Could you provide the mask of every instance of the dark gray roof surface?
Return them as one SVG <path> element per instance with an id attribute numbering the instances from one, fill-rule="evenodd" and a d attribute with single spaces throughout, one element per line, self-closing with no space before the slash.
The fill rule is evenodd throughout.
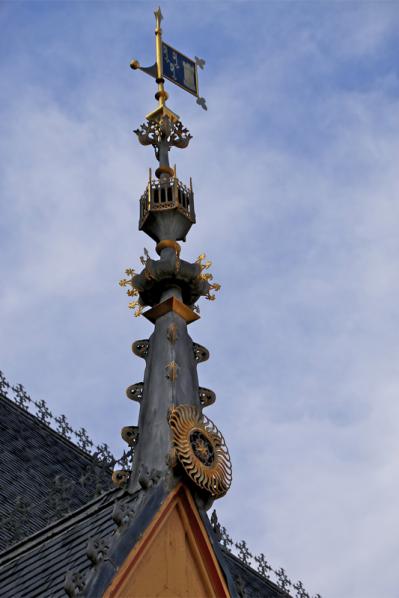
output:
<path id="1" fill-rule="evenodd" d="M 64 584 L 66 572 L 71 571 L 86 575 L 90 570 L 95 573 L 87 554 L 88 538 L 105 539 L 107 544 L 118 529 L 112 518 L 115 501 L 122 503 L 129 508 L 143 496 L 143 491 L 130 496 L 117 488 L 104 494 L 80 509 L 6 551 L 0 557 L 0 597 L 5 598 L 65 598 Z M 274 584 L 261 576 L 228 552 L 216 545 L 216 553 L 223 570 L 230 580 L 234 580 L 232 595 L 245 598 L 280 598 L 287 595 Z M 149 498 L 142 511 L 139 510 L 133 521 L 136 526 L 136 534 L 140 535 L 140 524 L 145 528 L 162 498 L 162 492 L 156 496 L 157 487 L 151 496 L 151 491 L 147 491 Z M 117 549 L 119 544 L 129 544 L 132 536 L 128 533 L 114 538 L 113 550 Z M 96 590 L 102 582 L 101 575 L 91 596 L 102 595 L 102 591 L 96 595 Z M 217 543 L 210 524 L 207 525 L 213 544 Z M 107 586 L 107 571 L 104 577 L 105 587 Z M 147 513 L 142 512 L 147 508 Z"/>
<path id="2" fill-rule="evenodd" d="M 64 582 L 67 571 L 81 573 L 84 578 L 90 569 L 94 588 L 91 595 L 96 596 L 96 590 L 112 573 L 108 563 L 104 563 L 103 573 L 93 570 L 87 552 L 89 538 L 106 539 L 108 545 L 117 528 L 112 516 L 116 500 L 129 508 L 143 496 L 143 508 L 133 517 L 133 532 L 113 539 L 113 551 L 126 553 L 127 544 L 132 546 L 159 507 L 164 491 L 155 487 L 144 496 L 144 491 L 130 496 L 120 489 L 107 490 L 111 484 L 109 463 L 100 463 L 93 457 L 0 393 L 0 470 L 1 474 L 0 497 L 0 573 L 0 597 L 5 598 L 52 598 L 65 597 Z M 272 582 L 264 578 L 220 545 L 206 514 L 201 513 L 232 594 L 244 598 L 279 598 L 288 596 Z M 101 495 L 93 499 L 95 493 Z"/>
<path id="3" fill-rule="evenodd" d="M 263 577 L 258 573 L 238 559 L 237 557 L 227 550 L 223 550 L 223 555 L 230 573 L 233 579 L 239 596 L 240 594 L 245 598 L 289 598 L 289 594 L 283 591 L 271 581 Z"/>
<path id="4" fill-rule="evenodd" d="M 6 551 L 0 557 L 0 597 L 5 598 L 46 598 L 61 597 L 65 598 L 66 594 L 63 588 L 66 570 L 77 570 L 83 573 L 89 569 L 91 564 L 86 554 L 88 538 L 94 536 L 103 538 L 112 534 L 115 529 L 112 514 L 115 499 L 120 491 L 116 489 L 106 493 L 72 514 L 68 515 L 61 520 Z"/>
<path id="5" fill-rule="evenodd" d="M 93 456 L 86 453 L 66 438 L 55 431 L 9 399 L 0 394 L 0 535 L 0 550 L 4 549 L 12 543 L 45 527 L 50 521 L 59 519 L 63 513 L 77 509 L 94 497 L 96 493 L 111 487 L 111 472 L 107 463 L 100 464 Z"/>

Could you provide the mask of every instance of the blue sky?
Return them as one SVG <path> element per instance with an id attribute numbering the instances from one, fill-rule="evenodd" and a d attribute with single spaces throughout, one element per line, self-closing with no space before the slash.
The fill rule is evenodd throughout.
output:
<path id="1" fill-rule="evenodd" d="M 189 149 L 171 154 L 183 182 L 193 177 L 198 220 L 181 252 L 184 259 L 194 259 L 204 250 L 213 262 L 212 272 L 223 287 L 216 302 L 201 305 L 201 320 L 190 327 L 192 337 L 209 348 L 212 359 L 199 366 L 200 384 L 216 391 L 217 402 L 207 413 L 224 433 L 233 458 L 234 480 L 229 494 L 216 505 L 221 518 L 237 542 L 244 537 L 254 552 L 264 552 L 275 567 L 284 566 L 293 579 L 302 579 L 310 592 L 333 598 L 372 598 L 397 595 L 399 406 L 398 200 L 399 114 L 398 44 L 399 6 L 397 2 L 181 1 L 162 2 L 164 39 L 188 55 L 204 57 L 207 63 L 199 84 L 210 108 L 205 114 L 188 95 L 169 86 L 170 103 L 194 136 Z M 128 385 L 143 379 L 143 362 L 131 355 L 130 342 L 150 335 L 152 325 L 128 312 L 127 299 L 117 283 L 127 266 L 137 267 L 144 245 L 154 257 L 154 243 L 137 230 L 138 202 L 154 159 L 151 149 L 139 146 L 132 132 L 155 104 L 153 80 L 127 66 L 134 56 L 148 66 L 154 60 L 153 4 L 146 2 L 13 2 L 0 4 L 0 100 L 1 368 L 12 383 L 22 382 L 35 399 L 45 398 L 55 413 L 66 413 L 74 427 L 85 426 L 96 441 L 110 443 L 115 453 L 121 452 L 120 427 L 137 422 L 137 409 L 123 394 Z"/>

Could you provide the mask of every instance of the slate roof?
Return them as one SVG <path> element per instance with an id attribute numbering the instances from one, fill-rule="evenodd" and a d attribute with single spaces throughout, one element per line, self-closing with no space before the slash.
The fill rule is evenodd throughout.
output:
<path id="1" fill-rule="evenodd" d="M 59 519 L 64 512 L 78 509 L 101 491 L 111 487 L 111 471 L 106 463 L 100 463 L 92 456 L 86 453 L 74 444 L 6 397 L 0 393 L 0 481 L 0 550 L 4 549 L 12 543 L 45 527 L 50 521 Z"/>
<path id="2" fill-rule="evenodd" d="M 92 501 L 82 508 L 67 516 L 38 533 L 6 551 L 0 555 L 0 595 L 4 598 L 46 598 L 65 597 L 64 583 L 65 575 L 68 570 L 78 570 L 84 574 L 90 567 L 91 563 L 86 555 L 88 537 L 97 536 L 101 538 L 109 536 L 116 528 L 111 516 L 115 498 L 120 490 L 114 489 Z"/>
<path id="3" fill-rule="evenodd" d="M 225 560 L 230 573 L 231 574 L 239 596 L 243 596 L 243 598 L 289 598 L 289 594 L 278 587 L 271 581 L 265 578 L 241 561 L 233 554 L 227 550 L 222 549 Z"/>
<path id="4" fill-rule="evenodd" d="M 64 586 L 67 571 L 78 574 L 79 578 L 89 578 L 97 571 L 87 556 L 89 539 L 103 540 L 107 546 L 124 525 L 119 520 L 119 528 L 113 519 L 114 504 L 122 505 L 126 510 L 143 501 L 143 508 L 133 517 L 133 537 L 138 537 L 146 527 L 158 508 L 165 495 L 159 485 L 148 491 L 144 502 L 145 491 L 140 491 L 132 495 L 127 495 L 123 490 L 115 489 L 104 494 L 80 509 L 6 551 L 0 557 L 0 595 L 4 598 L 65 598 L 66 594 Z M 280 598 L 289 596 L 274 584 L 262 577 L 227 551 L 222 550 L 215 537 L 206 514 L 202 513 L 220 564 L 230 582 L 231 596 L 247 598 Z M 103 593 L 98 593 L 99 584 L 107 584 L 107 575 L 113 575 L 113 569 L 94 579 L 96 583 L 87 596 L 97 597 Z M 126 545 L 132 547 L 132 536 L 131 531 L 124 540 L 123 533 L 115 539 L 126 551 Z"/>
<path id="5" fill-rule="evenodd" d="M 121 550 L 131 547 L 149 523 L 165 496 L 165 490 L 160 483 L 153 488 L 130 495 L 123 490 L 113 488 L 109 490 L 111 484 L 109 463 L 100 463 L 92 456 L 9 399 L 0 392 L 0 442 L 2 447 L 0 457 L 1 484 L 0 489 L 0 566 L 0 597 L 5 598 L 65 598 L 64 582 L 67 572 L 74 572 L 78 579 L 92 579 L 94 585 L 89 596 L 97 598 L 99 586 L 114 573 L 108 562 L 103 562 L 101 576 L 87 555 L 90 538 L 114 547 L 117 539 Z M 262 576 L 222 546 L 205 512 L 200 512 L 216 554 L 230 587 L 231 595 L 243 598 L 288 598 L 288 594 L 271 581 Z M 121 508 L 126 508 L 130 532 L 124 536 L 121 532 Z M 117 502 L 120 516 L 113 511 Z M 22 498 L 26 503 L 17 505 Z"/>

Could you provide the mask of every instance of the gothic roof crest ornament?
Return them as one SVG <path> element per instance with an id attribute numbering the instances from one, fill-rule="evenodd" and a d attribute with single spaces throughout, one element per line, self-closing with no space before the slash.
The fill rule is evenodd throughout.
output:
<path id="1" fill-rule="evenodd" d="M 168 150 L 173 147 L 184 149 L 188 146 L 192 136 L 186 127 L 184 127 L 181 121 L 173 122 L 167 116 L 163 116 L 157 121 L 148 121 L 140 126 L 135 132 L 141 145 L 145 146 L 152 145 L 155 150 L 155 156 L 159 161 L 160 143 L 164 140 Z"/>
<path id="2" fill-rule="evenodd" d="M 10 388 L 10 384 L 1 370 L 0 371 L 0 393 L 1 393 L 6 397 L 8 397 L 8 391 Z"/>

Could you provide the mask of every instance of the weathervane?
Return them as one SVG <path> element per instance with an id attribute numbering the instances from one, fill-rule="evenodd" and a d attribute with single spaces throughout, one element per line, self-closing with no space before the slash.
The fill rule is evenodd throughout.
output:
<path id="1" fill-rule="evenodd" d="M 205 110 L 207 110 L 206 102 L 204 98 L 199 96 L 197 67 L 203 69 L 205 65 L 205 61 L 197 57 L 193 60 L 181 53 L 171 46 L 162 40 L 162 35 L 161 22 L 163 18 L 160 7 L 154 13 L 156 20 L 155 37 L 156 35 L 156 61 L 151 67 L 142 67 L 138 61 L 134 59 L 130 64 L 133 70 L 140 70 L 154 78 L 158 86 L 158 90 L 155 96 L 159 103 L 158 107 L 152 112 L 147 115 L 147 120 L 157 120 L 162 116 L 166 116 L 173 122 L 179 121 L 179 117 L 166 106 L 166 102 L 169 96 L 164 88 L 165 78 L 177 85 L 197 98 L 196 102 Z"/>

